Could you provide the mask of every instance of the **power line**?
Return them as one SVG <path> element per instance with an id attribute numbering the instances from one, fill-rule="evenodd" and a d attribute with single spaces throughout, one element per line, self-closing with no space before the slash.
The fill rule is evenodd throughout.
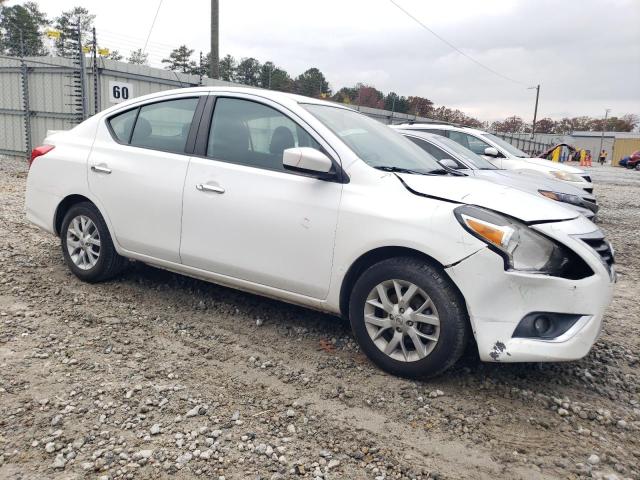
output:
<path id="1" fill-rule="evenodd" d="M 159 0 L 158 6 L 154 17 L 147 36 L 143 49 L 143 52 L 147 51 L 146 50 L 147 44 L 148 42 L 153 29 L 160 9 L 162 4 L 163 0 Z"/>
<path id="2" fill-rule="evenodd" d="M 522 85 L 526 85 L 525 83 L 511 78 L 498 72 L 477 60 L 464 52 L 447 40 L 434 31 L 413 15 L 393 0 L 389 0 L 393 5 L 417 23 L 422 27 L 448 46 L 457 52 L 481 67 L 497 76 L 514 83 Z"/>

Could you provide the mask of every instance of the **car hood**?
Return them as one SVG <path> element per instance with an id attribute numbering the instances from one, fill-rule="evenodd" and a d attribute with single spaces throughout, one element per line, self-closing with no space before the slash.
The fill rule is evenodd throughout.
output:
<path id="1" fill-rule="evenodd" d="M 551 170 L 558 170 L 576 174 L 584 174 L 585 172 L 578 168 L 563 164 L 564 163 L 554 162 L 540 158 L 518 158 L 516 159 L 535 164 L 541 166 L 547 167 Z"/>
<path id="2" fill-rule="evenodd" d="M 479 206 L 503 213 L 526 222 L 537 222 L 556 221 L 576 218 L 578 214 L 560 203 L 535 195 L 477 178 L 468 177 L 402 174 L 396 174 L 408 190 L 415 194 L 463 204 L 469 204 Z"/>
<path id="3" fill-rule="evenodd" d="M 531 174 L 525 171 L 517 170 L 474 170 L 475 176 L 490 181 L 526 191 L 531 193 L 538 194 L 538 190 L 545 190 L 560 193 L 575 195 L 581 198 L 594 198 L 584 190 L 562 181 L 556 180 L 539 175 Z"/>

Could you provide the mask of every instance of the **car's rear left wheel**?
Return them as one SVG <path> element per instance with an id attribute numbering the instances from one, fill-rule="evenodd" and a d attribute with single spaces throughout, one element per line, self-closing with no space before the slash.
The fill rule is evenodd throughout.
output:
<path id="1" fill-rule="evenodd" d="M 98 209 L 91 202 L 83 202 L 72 206 L 66 214 L 63 220 L 60 232 L 63 255 L 70 270 L 80 279 L 87 282 L 98 282 L 111 278 L 121 272 L 126 264 L 126 259 L 120 256 L 115 249 L 105 222 Z"/>
<path id="2" fill-rule="evenodd" d="M 395 375 L 413 378 L 423 378 L 438 375 L 452 366 L 463 353 L 469 337 L 469 325 L 464 302 L 448 277 L 439 268 L 415 258 L 405 257 L 385 260 L 372 266 L 363 273 L 354 285 L 350 300 L 349 315 L 354 334 L 362 349 L 372 361 L 382 369 Z"/>

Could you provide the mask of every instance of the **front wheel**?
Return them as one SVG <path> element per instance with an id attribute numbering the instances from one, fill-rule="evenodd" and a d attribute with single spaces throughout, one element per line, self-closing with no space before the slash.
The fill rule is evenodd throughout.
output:
<path id="1" fill-rule="evenodd" d="M 92 203 L 83 202 L 72 206 L 66 214 L 63 220 L 60 234 L 63 254 L 65 261 L 72 272 L 79 278 L 84 281 L 93 283 L 109 279 L 122 271 L 126 264 L 126 259 L 120 256 L 115 249 L 106 224 L 98 209 Z"/>
<path id="2" fill-rule="evenodd" d="M 382 369 L 392 374 L 410 378 L 423 378 L 435 376 L 450 368 L 462 355 L 469 337 L 469 323 L 464 301 L 450 280 L 442 270 L 416 258 L 402 257 L 382 261 L 368 268 L 355 283 L 350 299 L 349 314 L 352 328 L 359 345 L 371 360 Z"/>

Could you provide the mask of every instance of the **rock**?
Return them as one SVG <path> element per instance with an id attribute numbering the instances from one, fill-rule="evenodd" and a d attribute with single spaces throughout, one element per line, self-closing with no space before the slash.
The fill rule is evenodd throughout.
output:
<path id="1" fill-rule="evenodd" d="M 588 457 L 587 462 L 592 465 L 596 465 L 600 463 L 600 459 L 598 455 L 594 454 L 593 454 Z"/>
<path id="2" fill-rule="evenodd" d="M 144 459 L 149 459 L 153 454 L 153 450 L 149 449 L 144 449 L 146 450 L 141 450 L 133 454 L 133 458 L 137 460 Z"/>
<path id="3" fill-rule="evenodd" d="M 294 417 L 295 415 L 295 411 L 292 409 L 288 409 L 286 413 L 286 416 L 289 417 Z"/>
<path id="4" fill-rule="evenodd" d="M 206 414 L 208 408 L 204 405 L 198 405 L 192 409 L 187 412 L 185 416 L 188 417 L 193 417 L 198 415 L 202 415 Z"/>
<path id="5" fill-rule="evenodd" d="M 57 454 L 52 465 L 53 468 L 58 469 L 64 469 L 66 464 L 66 461 L 63 454 L 59 453 L 60 454 Z"/>
<path id="6" fill-rule="evenodd" d="M 150 432 L 151 435 L 156 435 L 160 433 L 161 429 L 161 425 L 159 424 L 155 424 L 151 427 Z"/>
<path id="7" fill-rule="evenodd" d="M 294 425 L 293 424 L 289 424 L 287 427 L 287 429 L 288 433 L 293 434 L 297 433 L 296 432 L 296 429 Z"/>
<path id="8" fill-rule="evenodd" d="M 558 408 L 557 413 L 559 414 L 557 415 L 563 416 L 563 417 L 568 415 L 570 413 L 564 408 Z"/>
<path id="9" fill-rule="evenodd" d="M 50 442 L 45 445 L 45 451 L 48 453 L 53 453 L 55 450 L 55 444 L 54 442 Z"/>
<path id="10" fill-rule="evenodd" d="M 176 462 L 177 463 L 181 465 L 183 465 L 189 462 L 193 457 L 193 455 L 189 452 L 187 452 L 177 457 Z"/>
<path id="11" fill-rule="evenodd" d="M 63 419 L 62 415 L 58 414 L 53 417 L 51 421 L 51 425 L 54 426 L 60 425 L 62 423 Z"/>
<path id="12" fill-rule="evenodd" d="M 330 469 L 334 468 L 340 465 L 340 461 L 336 459 L 331 459 L 328 463 L 327 468 Z"/>
<path id="13" fill-rule="evenodd" d="M 256 319 L 256 324 L 258 327 L 263 325 L 264 322 L 263 319 L 259 318 Z"/>

